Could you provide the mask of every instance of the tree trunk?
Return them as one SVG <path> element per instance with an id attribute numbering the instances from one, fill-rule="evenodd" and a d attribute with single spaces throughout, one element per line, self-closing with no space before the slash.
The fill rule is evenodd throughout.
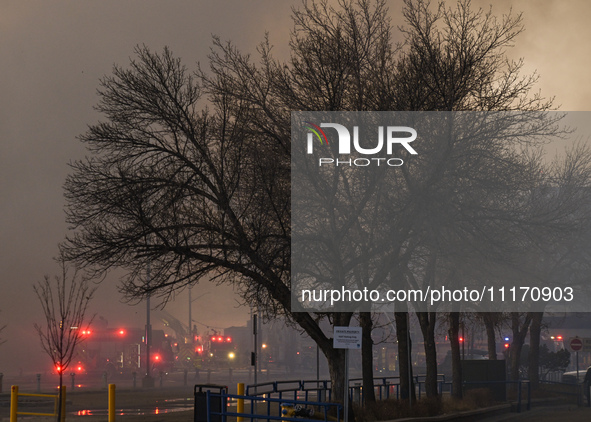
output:
<path id="1" fill-rule="evenodd" d="M 459 337 L 460 323 L 460 312 L 451 312 L 449 318 L 449 337 L 451 349 L 452 365 L 452 396 L 459 399 L 463 398 L 462 383 L 461 359 Z"/>
<path id="2" fill-rule="evenodd" d="M 344 349 L 332 349 L 327 356 L 328 366 L 332 387 L 331 389 L 332 401 L 336 402 L 343 403 L 345 390 L 344 367 L 345 369 L 345 353 Z"/>
<path id="3" fill-rule="evenodd" d="M 487 344 L 489 360 L 497 360 L 496 345 L 495 325 L 496 313 L 483 313 L 483 321 L 485 326 L 487 337 Z"/>
<path id="4" fill-rule="evenodd" d="M 333 349 L 333 339 L 326 336 L 320 327 L 317 321 L 313 320 L 308 313 L 300 312 L 296 312 L 292 314 L 295 320 L 317 344 L 327 359 L 332 388 L 331 389 L 332 401 L 343 402 L 345 388 L 344 381 L 344 349 Z M 351 318 L 353 314 L 349 312 L 332 313 L 333 321 L 332 319 L 333 326 L 349 326 Z"/>
<path id="5" fill-rule="evenodd" d="M 363 389 L 363 405 L 374 403 L 376 400 L 373 379 L 373 341 L 371 336 L 373 327 L 373 324 L 370 312 L 360 312 L 360 324 L 362 328 L 362 367 Z"/>
<path id="6" fill-rule="evenodd" d="M 529 356 L 528 358 L 529 362 L 528 375 L 532 388 L 536 389 L 539 385 L 539 361 L 540 341 L 543 312 L 533 313 L 530 331 L 530 343 Z"/>
<path id="7" fill-rule="evenodd" d="M 404 400 L 411 399 L 414 403 L 416 399 L 414 386 L 411 359 L 411 349 L 412 345 L 410 339 L 408 321 L 409 314 L 406 312 L 395 312 L 396 334 L 398 342 L 398 362 L 400 382 L 400 398 Z"/>
<path id="8" fill-rule="evenodd" d="M 66 410 L 62 409 L 62 405 L 63 385 L 63 367 L 61 363 L 60 362 L 59 380 L 58 401 L 58 403 L 57 422 L 60 422 L 62 418 L 61 417 L 62 413 Z"/>
<path id="9" fill-rule="evenodd" d="M 437 355 L 435 339 L 435 334 L 436 312 L 418 312 L 417 314 L 423 336 L 426 361 L 426 370 L 425 389 L 427 397 L 438 397 L 437 372 Z"/>
<path id="10" fill-rule="evenodd" d="M 511 380 L 518 380 L 520 377 L 519 368 L 520 370 L 520 362 L 522 349 L 525 342 L 525 338 L 527 334 L 531 321 L 532 313 L 525 314 L 523 325 L 520 324 L 520 313 L 516 312 L 512 312 L 511 315 L 512 324 L 513 340 L 510 349 L 510 374 Z"/>
<path id="11" fill-rule="evenodd" d="M 345 349 L 335 349 L 333 347 L 327 356 L 328 366 L 332 385 L 331 392 L 331 402 L 344 403 L 344 396 L 346 390 L 349 394 L 348 387 L 345 382 L 344 372 L 345 364 Z M 353 408 L 353 404 L 351 400 L 349 400 L 348 412 L 349 414 L 349 420 L 354 421 L 355 419 Z"/>

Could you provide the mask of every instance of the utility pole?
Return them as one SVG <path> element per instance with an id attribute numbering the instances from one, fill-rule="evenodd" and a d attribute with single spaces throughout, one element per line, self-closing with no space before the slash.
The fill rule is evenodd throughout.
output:
<path id="1" fill-rule="evenodd" d="M 146 388 L 154 387 L 154 380 L 151 376 L 151 364 L 150 357 L 151 339 L 151 335 L 150 308 L 150 294 L 148 293 L 146 302 L 147 304 L 146 327 L 145 335 L 146 351 L 146 374 L 142 382 L 142 386 Z M 147 272 L 147 277 L 146 284 L 148 287 L 150 280 L 150 266 L 148 263 Z"/>
<path id="2" fill-rule="evenodd" d="M 411 346 L 411 342 L 412 338 L 411 337 L 410 316 L 410 312 L 407 311 L 406 317 L 407 319 L 407 344 L 408 366 L 408 374 L 409 396 L 409 406 L 412 410 L 412 398 L 414 387 L 412 380 L 412 367 Z"/>
<path id="3" fill-rule="evenodd" d="M 192 296 L 191 298 L 192 287 L 189 287 L 188 291 L 189 295 L 189 307 L 188 318 L 189 316 L 188 325 L 188 333 L 187 338 L 189 339 L 188 342 L 189 344 L 193 343 L 194 339 L 192 337 Z"/>
<path id="4" fill-rule="evenodd" d="M 258 352 L 257 331 L 257 313 L 253 313 L 253 329 L 254 343 L 253 362 L 254 368 L 254 372 L 255 396 L 257 392 L 257 374 L 258 364 L 257 366 L 258 359 L 258 355 L 257 350 Z"/>

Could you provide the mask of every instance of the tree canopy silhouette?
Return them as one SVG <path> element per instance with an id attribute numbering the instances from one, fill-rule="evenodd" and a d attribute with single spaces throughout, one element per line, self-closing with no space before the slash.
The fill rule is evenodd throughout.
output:
<path id="1" fill-rule="evenodd" d="M 167 47 L 159 54 L 144 46 L 136 47 L 135 57 L 127 67 L 115 66 L 112 73 L 100 81 L 98 110 L 105 118 L 79 137 L 91 153 L 89 157 L 71 164 L 72 170 L 66 181 L 67 220 L 74 230 L 62 247 L 65 256 L 99 275 L 117 266 L 126 269 L 123 291 L 133 297 L 157 293 L 166 300 L 174 291 L 196 283 L 203 275 L 236 286 L 246 303 L 253 304 L 268 315 L 285 315 L 315 340 L 328 359 L 335 391 L 343 391 L 342 376 L 343 353 L 333 349 L 330 335 L 323 332 L 319 321 L 327 317 L 333 325 L 349 325 L 353 312 L 291 312 L 290 112 L 294 110 L 353 111 L 392 110 L 417 111 L 546 111 L 553 103 L 532 92 L 537 75 L 521 75 L 522 62 L 507 59 L 506 52 L 523 29 L 521 16 L 509 13 L 498 19 L 490 11 L 472 10 L 467 0 L 450 7 L 418 0 L 404 1 L 403 45 L 395 45 L 385 0 L 342 1 L 335 8 L 324 1 L 305 2 L 294 12 L 289 61 L 275 59 L 268 38 L 258 47 L 258 63 L 232 45 L 215 38 L 207 67 L 190 71 Z M 508 190 L 540 181 L 538 155 L 520 156 L 514 139 L 508 136 L 489 144 L 431 143 L 431 157 L 402 172 L 400 184 L 390 183 L 401 199 L 399 221 L 423 221 L 422 226 L 401 232 L 392 266 L 408 272 L 410 260 L 424 262 L 441 251 L 439 242 L 453 233 L 490 234 L 492 222 L 501 222 L 493 197 L 509 198 Z M 530 135 L 553 131 L 551 118 L 540 122 Z M 152 271 L 149 284 L 141 276 L 149 262 Z M 466 187 L 478 193 L 466 201 Z M 458 214 L 467 217 L 459 225 Z M 461 235 L 453 245 L 459 249 Z"/>

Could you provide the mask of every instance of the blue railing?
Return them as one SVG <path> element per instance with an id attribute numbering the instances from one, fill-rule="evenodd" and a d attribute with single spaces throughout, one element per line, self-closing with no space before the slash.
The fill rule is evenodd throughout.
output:
<path id="1" fill-rule="evenodd" d="M 310 399 L 310 393 L 316 392 L 316 397 L 318 402 L 331 401 L 331 384 L 329 380 L 288 380 L 286 381 L 278 381 L 262 383 L 254 385 L 247 385 L 245 391 L 246 395 L 259 396 L 265 396 L 269 398 L 275 398 L 282 399 L 291 396 L 293 400 L 297 400 L 301 394 L 306 402 Z"/>
<path id="2" fill-rule="evenodd" d="M 291 397 L 295 400 L 302 398 L 307 401 L 310 399 L 311 393 L 315 393 L 316 400 L 319 402 L 331 401 L 331 380 L 288 380 L 286 381 L 277 381 L 261 383 L 254 385 L 247 385 L 245 391 L 246 395 L 260 396 L 283 399 L 285 397 Z M 378 377 L 374 378 L 374 387 L 377 400 L 388 399 L 392 397 L 399 398 L 400 394 L 400 381 L 398 376 L 392 376 L 388 377 Z M 362 379 L 350 379 L 349 392 L 350 399 L 361 403 L 363 400 L 363 389 L 361 383 Z M 415 385 L 418 390 L 418 398 L 422 398 L 426 376 L 424 375 L 418 375 L 413 377 Z M 438 374 L 437 379 L 439 394 L 443 393 L 444 386 L 450 384 L 445 382 L 445 375 Z"/>
<path id="3" fill-rule="evenodd" d="M 274 398 L 247 395 L 240 395 L 224 393 L 216 393 L 206 390 L 207 416 L 207 422 L 218 420 L 225 422 L 228 416 L 237 417 L 248 419 L 252 422 L 256 419 L 263 419 L 269 421 L 277 420 L 298 422 L 313 421 L 317 422 L 320 420 L 329 421 L 329 414 L 333 413 L 339 421 L 342 410 L 342 405 L 335 403 L 306 401 Z M 291 417 L 282 413 L 282 409 L 287 405 L 298 406 L 305 406 L 305 408 L 319 408 L 323 419 L 317 417 L 318 413 L 313 413 L 316 417 L 312 419 L 304 417 Z M 250 402 L 250 412 L 245 412 L 230 411 L 227 405 L 220 406 L 218 409 L 214 408 L 216 403 L 227 403 L 232 400 L 242 400 Z M 258 404 L 265 404 L 266 412 L 261 414 L 261 406 Z M 274 413 L 272 404 L 275 404 L 276 415 Z"/>
<path id="4" fill-rule="evenodd" d="M 391 377 L 378 377 L 374 378 L 374 388 L 377 400 L 381 400 L 388 399 L 392 396 L 399 400 L 400 392 L 400 376 L 393 376 Z M 361 383 L 362 379 L 351 379 L 349 382 L 358 383 L 358 385 L 349 386 L 349 391 L 350 399 L 359 403 L 363 403 L 363 389 Z M 413 377 L 414 384 L 418 391 L 418 398 L 421 399 L 426 377 L 426 375 L 417 375 Z M 444 385 L 449 385 L 445 381 L 445 374 L 437 374 L 437 381 L 439 394 L 442 394 Z"/>
<path id="5" fill-rule="evenodd" d="M 278 381 L 246 386 L 246 395 L 282 400 L 289 396 L 295 401 L 301 398 L 305 401 L 310 400 L 310 393 L 315 393 L 316 402 L 324 403 L 331 400 L 331 382 L 327 380 L 291 380 L 289 381 Z M 374 378 L 374 387 L 377 399 L 382 400 L 392 398 L 400 399 L 400 380 L 398 376 L 392 377 L 382 377 Z M 523 386 L 527 386 L 526 397 L 526 409 L 531 410 L 531 386 L 529 380 L 518 380 L 516 381 L 490 381 L 464 382 L 463 385 L 494 385 L 503 384 L 507 385 L 516 384 L 518 388 L 517 411 L 520 412 L 524 403 Z M 362 404 L 364 399 L 362 384 L 354 385 L 349 385 L 349 398 L 352 403 Z M 446 386 L 453 395 L 452 382 L 446 382 L 444 374 L 437 374 L 438 394 L 442 394 Z M 419 400 L 422 398 L 426 376 L 421 374 L 413 377 Z M 350 383 L 359 383 L 362 379 L 351 379 Z"/>

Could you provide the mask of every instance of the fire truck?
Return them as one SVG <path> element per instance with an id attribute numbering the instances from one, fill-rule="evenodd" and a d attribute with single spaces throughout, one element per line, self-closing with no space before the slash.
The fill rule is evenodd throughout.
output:
<path id="1" fill-rule="evenodd" d="M 175 356 L 175 362 L 174 367 L 178 370 L 211 369 L 240 366 L 235 344 L 231 336 L 223 335 L 219 332 L 214 330 L 209 334 L 202 336 L 198 333 L 197 327 L 194 324 L 191 329 L 165 310 L 159 310 L 157 315 L 165 326 L 173 330 L 176 336 L 176 341 L 172 343 L 172 349 Z"/>
<path id="2" fill-rule="evenodd" d="M 107 373 L 109 377 L 143 371 L 145 370 L 147 356 L 146 350 L 145 333 L 143 329 L 122 327 L 115 329 L 88 329 L 81 332 L 83 338 L 77 348 L 77 353 L 73 361 L 77 368 L 82 368 L 87 373 Z M 175 360 L 170 340 L 163 330 L 152 330 L 152 335 L 150 353 L 150 365 L 152 371 L 159 371 L 168 372 L 172 370 Z"/>
<path id="3" fill-rule="evenodd" d="M 237 359 L 237 355 L 236 348 L 231 337 L 221 335 L 215 332 L 213 334 L 208 336 L 207 347 L 203 354 L 205 355 L 203 360 L 206 365 L 207 366 L 215 368 L 224 367 L 230 367 L 236 365 Z"/>
<path id="4" fill-rule="evenodd" d="M 232 338 L 215 332 L 207 336 L 205 341 L 201 336 L 195 335 L 192 342 L 183 344 L 177 343 L 173 344 L 173 352 L 175 353 L 176 367 L 179 369 L 211 369 L 226 368 L 236 366 L 238 362 L 236 348 Z"/>

